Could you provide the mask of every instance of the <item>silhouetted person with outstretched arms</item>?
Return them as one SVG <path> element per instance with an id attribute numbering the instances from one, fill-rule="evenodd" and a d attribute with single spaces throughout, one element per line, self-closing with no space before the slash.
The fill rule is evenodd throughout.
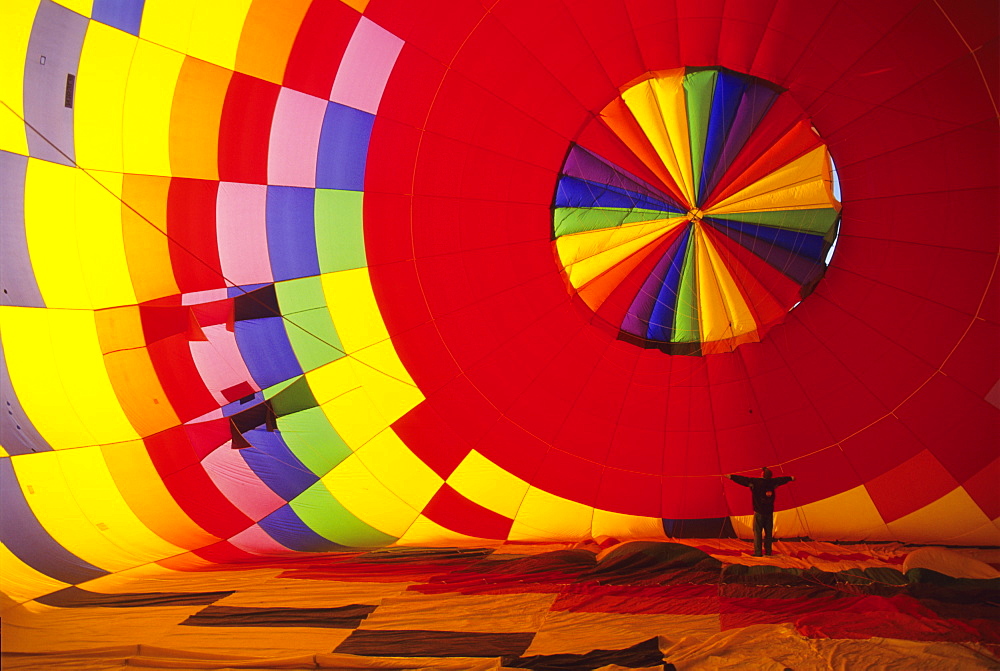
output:
<path id="1" fill-rule="evenodd" d="M 735 474 L 724 476 L 739 484 L 751 488 L 754 513 L 753 529 L 754 537 L 754 556 L 762 556 L 762 534 L 763 538 L 764 555 L 770 556 L 773 536 L 773 516 L 776 487 L 795 480 L 793 476 L 785 476 L 774 478 L 769 468 L 763 467 L 761 478 L 749 477 Z"/>

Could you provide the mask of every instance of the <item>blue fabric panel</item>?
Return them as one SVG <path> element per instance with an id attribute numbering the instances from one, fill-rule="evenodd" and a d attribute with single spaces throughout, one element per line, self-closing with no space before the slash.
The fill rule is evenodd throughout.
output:
<path id="1" fill-rule="evenodd" d="M 707 132 L 699 195 L 708 196 L 708 183 L 721 154 L 727 137 L 748 82 L 742 77 L 724 70 L 720 70 L 717 77 Z"/>
<path id="2" fill-rule="evenodd" d="M 94 0 L 92 15 L 93 19 L 138 37 L 144 6 L 144 0 Z"/>
<path id="3" fill-rule="evenodd" d="M 743 95 L 733 122 L 728 132 L 724 147 L 707 181 L 707 186 L 710 192 L 714 191 L 720 180 L 729 168 L 736 157 L 771 106 L 779 93 L 773 89 L 754 79 Z"/>
<path id="4" fill-rule="evenodd" d="M 374 119 L 374 115 L 330 101 L 325 115 L 320 139 L 317 164 L 316 187 L 321 188 L 362 191 L 364 187 L 364 176 L 369 142 Z"/>
<path id="5" fill-rule="evenodd" d="M 344 547 L 326 539 L 312 531 L 296 514 L 288 504 L 286 504 L 263 519 L 258 523 L 261 528 L 276 541 L 282 545 L 294 551 L 305 552 L 326 552 L 344 549 Z"/>
<path id="6" fill-rule="evenodd" d="M 685 213 L 679 208 L 664 202 L 655 200 L 643 194 L 604 184 L 567 176 L 562 176 L 558 184 L 555 207 L 564 207 L 646 209 L 677 213 Z"/>
<path id="7" fill-rule="evenodd" d="M 67 100 L 67 88 L 73 88 L 75 97 L 75 83 L 69 87 L 68 76 L 76 77 L 85 35 L 90 22 L 87 18 L 49 0 L 42 0 L 35 15 L 23 64 L 23 108 L 29 152 L 29 156 L 65 165 L 75 165 L 75 153 L 73 100 Z M 3 0 L 5 6 L 11 0 Z M 14 64 L 5 64 L 6 69 Z"/>
<path id="8" fill-rule="evenodd" d="M 290 450 L 281 437 L 280 432 L 263 429 L 254 429 L 243 434 L 253 448 L 240 450 L 240 454 L 257 476 L 277 494 L 288 502 L 318 481 L 319 477 L 310 471 Z"/>
<path id="9" fill-rule="evenodd" d="M 2 255 L 2 268 L 0 272 L 0 305 L 13 305 L 25 307 L 46 307 L 38 287 L 28 249 L 24 221 L 24 190 L 28 157 L 0 151 L 0 183 L 2 190 L 0 197 L 0 251 Z"/>
<path id="10" fill-rule="evenodd" d="M 657 295 L 667 273 L 680 238 L 679 237 L 664 249 L 659 249 L 652 254 L 661 254 L 653 270 L 645 280 L 630 305 L 622 322 L 621 329 L 628 333 L 645 338 L 648 332 L 648 326 Z"/>
<path id="11" fill-rule="evenodd" d="M 228 403 L 221 408 L 224 417 L 229 417 L 243 411 L 253 407 L 264 401 L 263 391 L 258 391 L 253 394 L 253 399 L 244 403 L 239 400 Z"/>
<path id="12" fill-rule="evenodd" d="M 13 387 L 6 365 L 4 350 L 0 342 L 0 396 L 3 400 L 3 406 L 0 410 L 0 443 L 10 455 L 24 454 L 47 451 L 51 451 L 51 447 L 36 429 L 20 405 Z M 0 515 L 4 512 L 0 508 Z"/>
<path id="13" fill-rule="evenodd" d="M 235 331 L 238 346 L 249 371 L 260 388 L 265 388 L 292 378 L 303 373 L 286 334 L 283 318 L 271 317 L 236 322 Z"/>
<path id="14" fill-rule="evenodd" d="M 231 286 L 227 287 L 227 297 L 231 299 L 242 296 L 255 290 L 266 286 L 273 283 L 262 283 L 258 284 Z"/>
<path id="15" fill-rule="evenodd" d="M 108 574 L 105 570 L 96 567 L 71 553 L 51 537 L 38 521 L 25 500 L 10 458 L 0 459 L 0 541 L 23 562 L 43 574 L 70 584 L 77 584 Z"/>
<path id="16" fill-rule="evenodd" d="M 269 256 L 274 280 L 278 281 L 318 275 L 320 271 L 316 245 L 314 214 L 314 190 L 309 188 L 278 186 L 269 186 L 267 191 L 266 224 Z"/>
<path id="17" fill-rule="evenodd" d="M 726 235 L 764 260 L 773 267 L 802 285 L 810 284 L 821 277 L 825 271 L 825 264 L 821 261 L 798 254 L 780 245 L 774 244 L 770 241 L 762 237 L 756 237 L 753 233 L 743 232 L 737 228 L 718 224 L 724 223 L 705 219 L 707 223 Z M 755 226 L 741 222 L 723 222 L 729 224 L 737 224 L 741 226 Z M 769 231 L 781 230 L 764 227 L 759 227 Z"/>
<path id="18" fill-rule="evenodd" d="M 673 253 L 671 263 L 658 295 L 649 320 L 649 326 L 646 338 L 666 342 L 671 340 L 673 333 L 674 314 L 675 314 L 683 263 L 691 235 L 690 225 L 672 249 Z"/>
<path id="19" fill-rule="evenodd" d="M 817 261 L 823 259 L 827 250 L 824 236 L 802 232 L 781 229 L 745 222 L 724 219 L 720 217 L 710 217 L 713 223 L 736 231 L 795 253 Z"/>

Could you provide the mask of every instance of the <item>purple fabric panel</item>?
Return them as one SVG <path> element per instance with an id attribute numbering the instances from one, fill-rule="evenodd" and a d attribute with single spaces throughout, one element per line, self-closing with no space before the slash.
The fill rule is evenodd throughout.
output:
<path id="1" fill-rule="evenodd" d="M 766 86 L 757 84 L 751 86 L 743 95 L 733 123 L 729 130 L 723 149 L 710 177 L 709 188 L 706 195 L 712 192 L 730 166 L 777 97 L 778 92 Z"/>
<path id="2" fill-rule="evenodd" d="M 24 115 L 29 126 L 27 130 L 29 154 L 34 157 L 66 165 L 73 165 L 75 160 L 73 114 L 72 101 L 67 99 L 67 76 L 71 74 L 75 83 L 84 37 L 90 20 L 48 0 L 42 0 L 35 17 L 24 63 Z"/>
<path id="3" fill-rule="evenodd" d="M 603 184 L 614 186 L 643 194 L 664 202 L 677 205 L 680 211 L 686 211 L 673 198 L 626 171 L 605 161 L 599 157 L 575 144 L 567 157 L 563 170 L 565 175 Z"/>

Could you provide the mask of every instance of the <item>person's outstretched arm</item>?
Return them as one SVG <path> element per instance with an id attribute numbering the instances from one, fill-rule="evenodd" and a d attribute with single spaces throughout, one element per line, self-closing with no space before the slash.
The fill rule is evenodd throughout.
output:
<path id="1" fill-rule="evenodd" d="M 775 486 L 783 485 L 794 480 L 794 476 L 780 476 L 782 477 L 773 478 L 772 481 Z"/>
<path id="2" fill-rule="evenodd" d="M 741 485 L 746 486 L 750 486 L 752 479 L 746 476 L 735 474 L 731 474 L 726 476 L 734 482 Z"/>

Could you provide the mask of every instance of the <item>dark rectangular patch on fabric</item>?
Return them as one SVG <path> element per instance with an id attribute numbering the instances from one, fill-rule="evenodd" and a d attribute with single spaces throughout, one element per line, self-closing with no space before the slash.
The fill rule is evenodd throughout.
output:
<path id="1" fill-rule="evenodd" d="M 348 629 L 356 628 L 368 615 L 376 609 L 377 605 L 349 605 L 340 607 L 324 608 L 265 608 L 243 607 L 211 606 L 191 616 L 180 625 L 188 626 L 215 627 L 314 627 Z"/>
<path id="2" fill-rule="evenodd" d="M 75 85 L 75 74 L 67 74 L 65 93 L 65 108 L 72 108 L 74 103 Z"/>
<path id="3" fill-rule="evenodd" d="M 491 633 L 409 630 L 356 630 L 333 651 L 337 653 L 371 656 L 485 657 L 518 657 L 528 648 L 535 634 L 531 632 L 505 633 Z"/>
<path id="4" fill-rule="evenodd" d="M 567 654 L 539 655 L 524 657 L 504 657 L 501 664 L 505 668 L 515 668 L 545 670 L 587 671 L 611 665 L 627 668 L 638 668 L 659 667 L 667 671 L 674 671 L 674 665 L 665 663 L 658 644 L 658 639 L 654 637 L 625 649 L 617 650 L 596 650 L 583 654 Z"/>
<path id="5" fill-rule="evenodd" d="M 189 593 L 179 592 L 164 592 L 108 594 L 92 592 L 73 586 L 36 598 L 37 602 L 56 607 L 69 608 L 103 607 L 114 608 L 156 607 L 165 606 L 193 606 L 210 604 L 230 595 L 234 591 L 196 592 Z"/>
<path id="6" fill-rule="evenodd" d="M 234 320 L 239 321 L 281 316 L 274 285 L 269 284 L 252 291 L 238 295 L 234 299 Z"/>

